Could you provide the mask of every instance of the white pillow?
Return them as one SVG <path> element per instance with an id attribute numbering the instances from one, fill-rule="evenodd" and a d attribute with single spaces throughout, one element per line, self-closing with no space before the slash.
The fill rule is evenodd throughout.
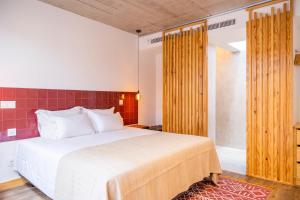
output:
<path id="1" fill-rule="evenodd" d="M 112 107 L 108 109 L 91 109 L 83 108 L 83 112 L 88 114 L 89 111 L 91 111 L 95 112 L 99 114 L 113 114 L 114 112 L 115 107 Z"/>
<path id="2" fill-rule="evenodd" d="M 109 131 L 118 130 L 123 129 L 124 125 L 123 124 L 123 120 L 119 112 L 114 114 L 101 114 L 93 111 L 89 111 L 88 114 L 97 133 L 99 133 Z"/>
<path id="3" fill-rule="evenodd" d="M 72 137 L 94 134 L 95 132 L 95 130 L 94 130 L 90 120 L 86 114 L 76 114 L 78 115 L 74 115 L 66 117 L 55 117 L 56 125 L 57 123 L 58 133 L 59 133 L 57 139 L 67 138 Z"/>
<path id="4" fill-rule="evenodd" d="M 80 114 L 82 109 L 81 107 L 75 107 L 70 109 L 64 110 L 55 111 L 43 110 L 38 110 L 35 112 L 37 116 L 38 125 L 38 129 L 41 137 L 48 139 L 56 139 L 58 134 L 57 127 L 55 120 L 53 117 L 64 117 L 73 115 Z"/>

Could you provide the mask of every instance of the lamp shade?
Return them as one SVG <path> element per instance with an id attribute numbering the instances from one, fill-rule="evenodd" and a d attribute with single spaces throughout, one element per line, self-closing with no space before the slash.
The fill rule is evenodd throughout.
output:
<path id="1" fill-rule="evenodd" d="M 139 90 L 136 95 L 136 100 L 139 101 L 140 99 L 140 95 Z"/>

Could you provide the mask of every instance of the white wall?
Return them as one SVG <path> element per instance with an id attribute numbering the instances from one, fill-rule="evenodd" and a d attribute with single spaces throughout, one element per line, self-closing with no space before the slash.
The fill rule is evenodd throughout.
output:
<path id="1" fill-rule="evenodd" d="M 156 47 L 152 48 L 140 49 L 140 90 L 141 98 L 139 102 L 139 124 L 148 125 L 148 126 L 159 125 L 162 123 L 157 116 L 159 112 L 159 108 L 157 108 L 161 102 L 159 99 L 159 93 L 157 90 L 159 84 L 161 80 L 159 80 L 160 76 L 162 78 L 161 74 L 158 69 L 162 67 L 162 62 L 161 57 L 162 51 L 161 47 Z"/>
<path id="2" fill-rule="evenodd" d="M 156 116 L 155 122 L 156 120 L 156 125 L 162 125 L 162 119 L 163 101 L 163 62 L 162 52 L 161 47 L 159 53 L 160 54 L 156 54 L 156 79 L 155 83 L 156 87 L 155 95 L 156 95 L 156 106 L 155 110 Z"/>
<path id="3" fill-rule="evenodd" d="M 208 135 L 214 142 L 216 139 L 216 48 L 210 44 L 209 43 L 208 50 Z"/>
<path id="4" fill-rule="evenodd" d="M 1 70 L 0 77 L 0 86 L 7 86 L 32 88 L 36 87 L 40 88 L 98 90 L 121 91 L 137 91 L 137 36 L 100 23 L 80 16 L 44 3 L 36 0 L 0 0 L 0 66 Z M 59 81 L 53 81 L 54 76 Z"/>
<path id="5" fill-rule="evenodd" d="M 52 6 L 36 0 L 0 0 L 0 87 L 7 87 L 43 88 L 66 89 L 94 90 L 117 91 L 137 91 L 137 36 Z M 0 144 L 0 182 L 6 181 L 18 177 L 11 167 L 11 162 L 14 157 L 15 148 L 17 142 L 5 142 Z"/>
<path id="6" fill-rule="evenodd" d="M 217 84 L 216 91 L 216 143 L 221 146 L 225 146 L 242 149 L 245 149 L 246 145 L 246 52 L 244 51 L 233 53 L 227 50 L 221 48 L 217 48 L 217 53 L 216 82 Z"/>

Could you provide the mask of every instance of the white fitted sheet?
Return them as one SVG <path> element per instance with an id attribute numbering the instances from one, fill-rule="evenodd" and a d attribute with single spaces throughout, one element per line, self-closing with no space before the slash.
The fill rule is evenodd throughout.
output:
<path id="1" fill-rule="evenodd" d="M 22 141 L 19 142 L 16 153 L 16 170 L 23 176 L 27 179 L 34 185 L 51 198 L 55 197 L 54 196 L 55 186 L 55 182 L 57 171 L 57 169 L 60 159 L 67 154 L 77 150 L 92 146 L 113 142 L 119 140 L 150 134 L 161 134 L 161 132 L 157 132 L 143 129 L 131 128 L 127 127 L 123 129 L 116 131 L 90 135 L 71 138 L 67 138 L 59 140 L 51 140 L 45 139 L 40 137 Z"/>

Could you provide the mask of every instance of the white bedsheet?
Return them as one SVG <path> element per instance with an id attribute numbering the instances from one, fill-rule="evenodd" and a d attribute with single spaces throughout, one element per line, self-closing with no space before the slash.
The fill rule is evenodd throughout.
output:
<path id="1" fill-rule="evenodd" d="M 54 196 L 55 186 L 55 182 L 57 171 L 58 164 L 61 158 L 65 155 L 74 151 L 87 147 L 113 142 L 118 140 L 130 138 L 150 134 L 161 134 L 161 132 L 157 132 L 143 129 L 132 128 L 126 127 L 125 129 L 116 131 L 77 137 L 73 138 L 67 138 L 59 140 L 49 140 L 41 138 L 40 137 L 22 141 L 19 142 L 16 154 L 16 170 L 38 188 L 48 196 L 52 199 Z"/>

